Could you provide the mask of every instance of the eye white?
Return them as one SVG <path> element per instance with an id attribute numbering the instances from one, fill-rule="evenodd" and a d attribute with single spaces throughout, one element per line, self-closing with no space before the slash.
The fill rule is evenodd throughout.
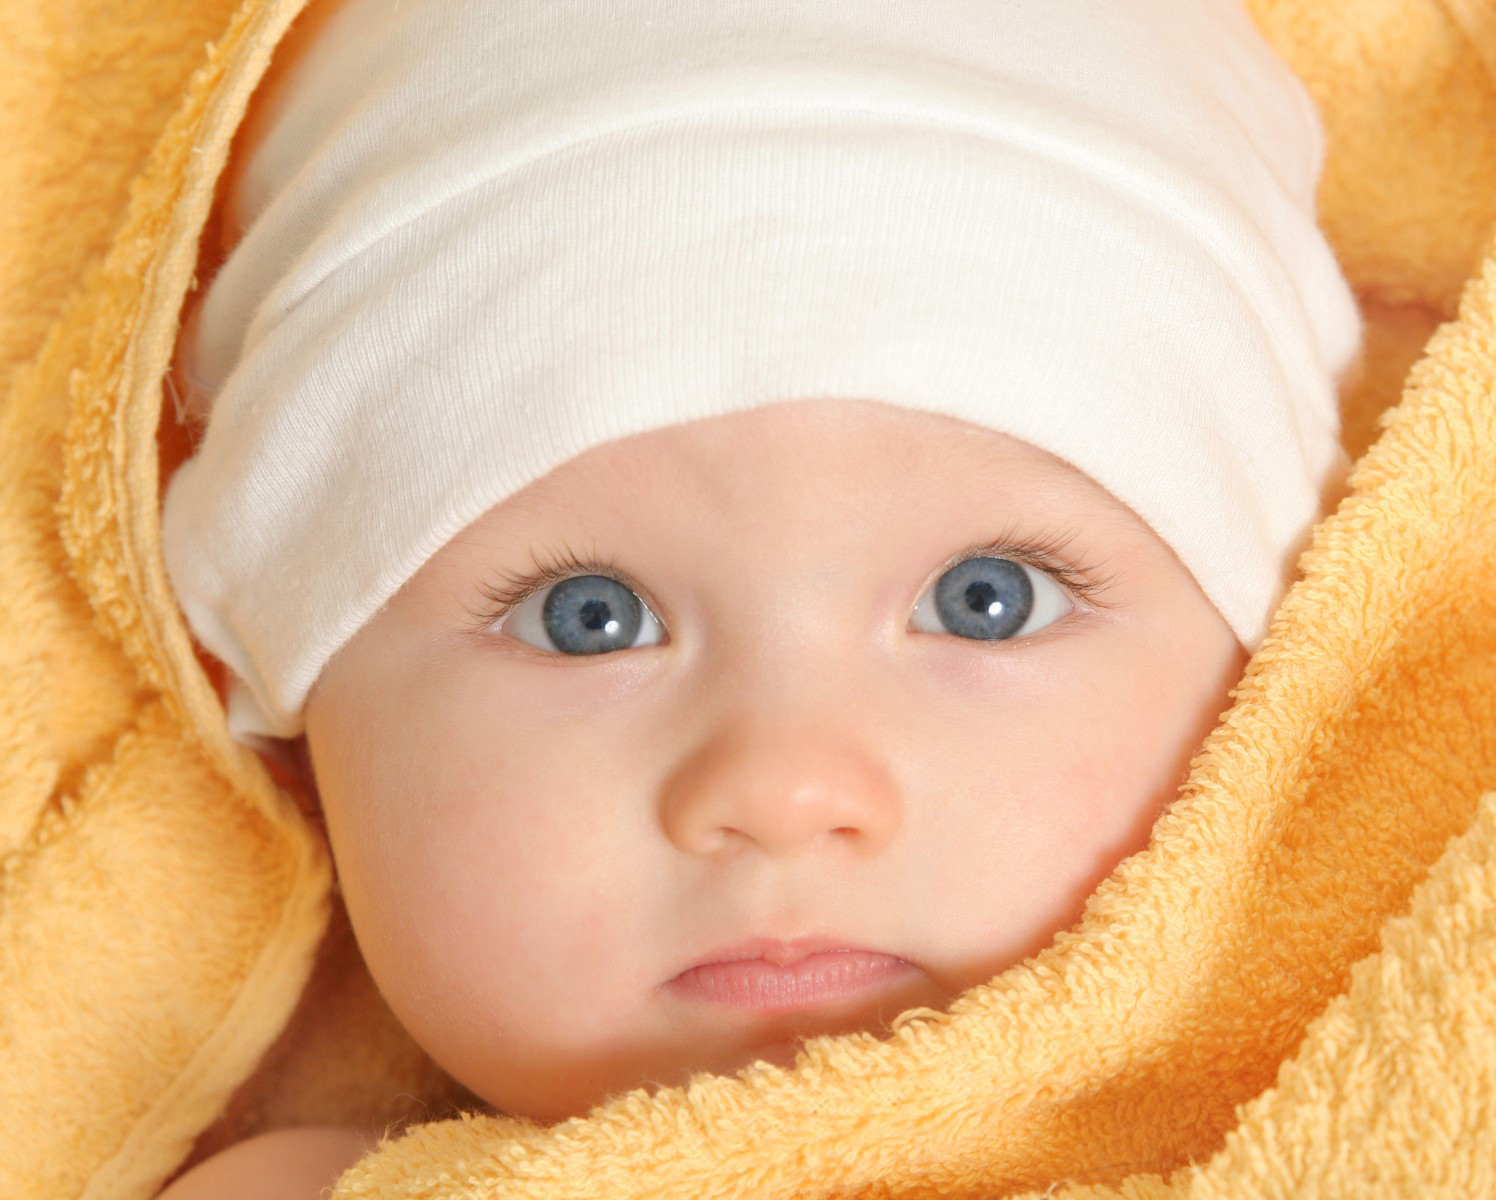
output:
<path id="1" fill-rule="evenodd" d="M 544 616 L 546 602 L 553 590 L 576 580 L 590 577 L 579 575 L 566 577 L 540 589 L 513 607 L 490 627 L 496 632 L 501 631 L 533 647 L 568 657 L 595 657 L 599 655 L 580 655 L 569 652 L 556 645 L 547 631 Z M 663 635 L 663 626 L 642 599 L 632 593 L 639 606 L 640 626 L 634 638 L 628 645 L 613 647 L 600 653 L 604 654 L 659 643 Z M 613 632 L 605 627 L 604 632 Z"/>
<path id="2" fill-rule="evenodd" d="M 1013 640 L 1042 630 L 1075 610 L 1069 593 L 1044 571 L 1010 558 L 970 557 L 946 569 L 916 602 L 909 626 L 923 633 L 942 633 L 971 640 Z"/>

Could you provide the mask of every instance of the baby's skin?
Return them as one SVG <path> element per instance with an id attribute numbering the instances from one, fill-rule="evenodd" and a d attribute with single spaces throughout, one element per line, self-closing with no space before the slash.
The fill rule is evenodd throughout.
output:
<path id="1" fill-rule="evenodd" d="M 1045 947 L 1121 859 L 1141 847 L 1242 672 L 1246 651 L 1174 553 L 1140 518 L 1082 473 L 1028 443 L 950 418 L 863 400 L 807 399 L 666 427 L 591 448 L 497 505 L 436 553 L 327 665 L 307 700 L 305 746 L 351 921 L 370 972 L 397 1017 L 438 1063 L 496 1110 L 551 1123 L 640 1084 L 684 1084 L 693 1072 L 730 1072 L 757 1059 L 788 1065 L 804 1036 L 881 1030 L 903 1008 L 940 1005 Z M 230 1153 L 284 1167 L 285 1132 L 240 1145 L 182 1177 L 165 1195 L 182 1200 Z M 297 1131 L 347 1165 L 363 1148 L 347 1131 Z M 312 1196 L 336 1174 L 326 1159 L 271 1194 Z"/>

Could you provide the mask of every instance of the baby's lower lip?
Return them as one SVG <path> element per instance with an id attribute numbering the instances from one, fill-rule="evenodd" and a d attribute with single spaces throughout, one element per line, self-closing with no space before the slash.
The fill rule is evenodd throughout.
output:
<path id="1" fill-rule="evenodd" d="M 682 997 L 708 1003 L 767 1013 L 786 1012 L 812 1008 L 865 991 L 906 976 L 916 969 L 903 960 L 877 952 L 850 949 L 815 953 L 783 967 L 758 958 L 706 963 L 687 970 L 670 980 L 666 987 Z"/>

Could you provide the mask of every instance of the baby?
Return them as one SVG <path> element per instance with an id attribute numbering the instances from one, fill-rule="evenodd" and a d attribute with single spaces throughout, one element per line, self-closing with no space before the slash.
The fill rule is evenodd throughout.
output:
<path id="1" fill-rule="evenodd" d="M 321 0 L 282 46 L 222 183 L 228 256 L 179 348 L 206 430 L 170 487 L 163 516 L 168 569 L 194 634 L 230 668 L 229 729 L 247 745 L 297 762 L 325 817 L 343 898 L 368 969 L 394 1013 L 434 1060 L 496 1110 L 552 1123 L 624 1091 L 767 1061 L 788 1066 L 805 1037 L 884 1029 L 904 1009 L 940 1006 L 1049 945 L 1121 859 L 1144 846 L 1280 601 L 1296 554 L 1343 476 L 1333 394 L 1360 332 L 1353 302 L 1312 216 L 1322 139 L 1309 100 L 1232 0 L 806 2 L 630 0 L 588 7 L 453 0 Z M 225 1194 L 252 1174 L 258 1195 L 312 1196 L 367 1147 L 347 1129 L 267 1134 L 200 1165 L 166 1190 L 171 1200 Z"/>

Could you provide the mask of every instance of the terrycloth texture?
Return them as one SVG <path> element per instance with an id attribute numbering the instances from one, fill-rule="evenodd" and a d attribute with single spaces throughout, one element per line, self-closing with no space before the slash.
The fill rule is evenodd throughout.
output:
<path id="1" fill-rule="evenodd" d="M 234 736 L 301 734 L 305 697 L 328 661 L 436 550 L 491 507 L 579 452 L 615 437 L 803 396 L 866 397 L 1014 434 L 1080 468 L 1132 508 L 1172 547 L 1249 651 L 1257 648 L 1310 528 L 1345 483 L 1334 388 L 1360 342 L 1356 307 L 1313 214 L 1324 136 L 1305 92 L 1233 0 L 1047 0 L 1040 6 L 973 0 L 720 0 L 683 8 L 673 0 L 615 0 L 603 9 L 446 0 L 363 0 L 340 7 L 300 61 L 228 200 L 246 227 L 183 340 L 184 373 L 211 414 L 199 451 L 173 476 L 163 507 L 163 547 L 171 582 L 196 637 L 234 672 L 227 719 Z"/>
<path id="2" fill-rule="evenodd" d="M 1057 947 L 959 999 L 949 1014 L 910 1014 L 888 1044 L 862 1036 L 816 1042 L 801 1065 L 618 1102 L 595 1117 L 544 1131 L 487 1118 L 436 1121 L 374 1152 L 339 1181 L 336 1197 L 996 1197 L 1481 1196 L 1496 1193 L 1496 311 L 1496 86 L 1496 34 L 1483 6 L 1410 0 L 1262 0 L 1254 15 L 1317 96 L 1329 133 L 1324 222 L 1372 321 L 1367 373 L 1347 401 L 1352 450 L 1361 454 L 1381 403 L 1403 396 L 1354 472 L 1352 494 L 1324 524 L 1242 687 L 1148 851 L 1124 863 Z M 199 1143 L 307 1119 L 378 1120 L 412 1098 L 440 1116 L 441 1086 L 389 1027 L 339 938 L 317 950 L 328 907 L 328 869 L 320 838 L 254 758 L 228 738 L 221 704 L 172 604 L 160 563 L 156 430 L 176 327 L 230 136 L 298 0 L 254 0 L 236 16 L 208 0 L 7 6 L 0 38 L 7 206 L 0 232 L 5 392 L 0 414 L 0 842 L 0 1196 L 146 1200 Z M 1448 317 L 1406 379 L 1423 333 Z"/>

